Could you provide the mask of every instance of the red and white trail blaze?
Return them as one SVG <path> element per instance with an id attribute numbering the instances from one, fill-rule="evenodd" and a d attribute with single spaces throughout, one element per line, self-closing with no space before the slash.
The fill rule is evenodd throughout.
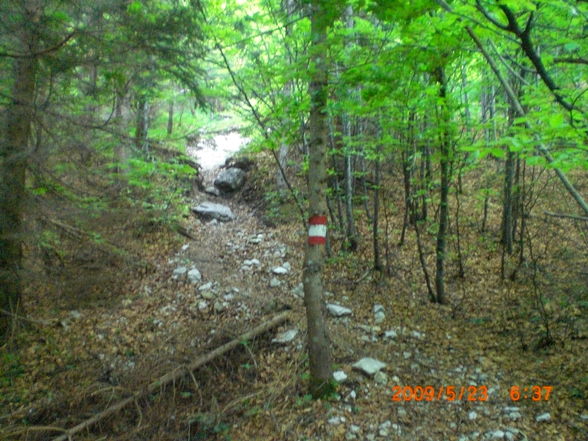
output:
<path id="1" fill-rule="evenodd" d="M 309 224 L 308 241 L 309 245 L 322 245 L 326 244 L 327 222 L 327 216 L 314 215 L 309 220 Z"/>

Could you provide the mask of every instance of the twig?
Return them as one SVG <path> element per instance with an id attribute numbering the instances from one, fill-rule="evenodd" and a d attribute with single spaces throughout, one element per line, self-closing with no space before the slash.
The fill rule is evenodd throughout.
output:
<path id="1" fill-rule="evenodd" d="M 548 216 L 556 217 L 561 218 L 566 218 L 583 221 L 587 221 L 588 223 L 588 217 L 581 216 L 569 214 L 559 213 L 554 213 L 546 211 L 543 213 Z"/>
<path id="2" fill-rule="evenodd" d="M 39 325 L 46 326 L 50 326 L 51 323 L 47 321 L 34 319 L 25 317 L 5 310 L 4 309 L 0 309 L 0 314 L 2 314 L 16 319 L 34 324 Z"/>
<path id="3" fill-rule="evenodd" d="M 142 268 L 149 267 L 149 264 L 141 259 L 137 256 L 130 256 L 128 252 L 103 239 L 98 243 L 92 235 L 92 234 L 57 220 L 47 218 L 42 220 L 60 229 L 74 238 L 81 241 L 84 240 L 90 240 L 94 246 L 104 253 L 112 255 L 121 258 L 131 265 Z"/>

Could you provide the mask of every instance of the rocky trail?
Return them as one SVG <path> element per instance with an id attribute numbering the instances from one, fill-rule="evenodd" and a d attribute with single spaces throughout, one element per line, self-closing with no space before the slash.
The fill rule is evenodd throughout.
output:
<path id="1" fill-rule="evenodd" d="M 371 286 L 365 283 L 350 296 L 327 292 L 329 324 L 337 368 L 334 377 L 340 383 L 339 398 L 326 407 L 312 406 L 284 413 L 284 409 L 300 400 L 292 395 L 278 405 L 266 406 L 277 398 L 256 381 L 257 398 L 273 421 L 273 436 L 259 429 L 259 416 L 248 419 L 241 414 L 236 417 L 225 435 L 238 439 L 379 440 L 504 440 L 579 439 L 559 432 L 557 399 L 513 401 L 511 387 L 520 386 L 521 396 L 525 386 L 540 385 L 543 396 L 557 387 L 542 380 L 515 378 L 505 371 L 490 349 L 487 354 L 465 343 L 468 330 L 454 326 L 449 318 L 450 311 L 441 307 L 435 309 L 415 299 L 395 299 L 391 305 L 389 295 L 360 295 Z M 191 230 L 197 240 L 186 243 L 161 266 L 158 286 L 145 286 L 143 298 L 123 303 L 117 323 L 124 324 L 127 334 L 141 334 L 146 342 L 163 342 L 153 359 L 161 360 L 164 351 L 168 370 L 190 357 L 190 350 L 216 346 L 220 337 L 227 338 L 251 327 L 269 314 L 284 309 L 292 309 L 292 322 L 272 338 L 269 355 L 275 366 L 257 367 L 261 372 L 269 369 L 268 377 L 279 376 L 277 370 L 285 368 L 289 375 L 299 375 L 305 354 L 305 321 L 300 280 L 302 255 L 296 246 L 299 239 L 294 231 L 267 228 L 259 222 L 253 210 L 240 200 L 238 195 L 217 198 L 210 189 L 220 171 L 216 167 L 206 171 L 205 192 L 199 192 L 194 201 L 195 208 L 207 203 L 222 204 L 231 216 L 204 213 L 191 219 Z M 146 334 L 130 319 L 139 309 L 150 310 L 151 330 Z M 582 433 L 588 421 L 588 414 L 567 423 L 575 433 Z M 412 320 L 427 310 L 428 320 Z M 232 381 L 219 372 L 219 381 Z M 201 399 L 217 401 L 223 398 L 210 396 Z M 309 418 L 307 413 L 311 408 L 317 418 Z M 400 309 L 417 311 L 406 315 Z M 126 361 L 128 368 L 139 368 Z M 291 362 L 297 360 L 294 373 Z M 296 388 L 300 397 L 304 391 Z"/>

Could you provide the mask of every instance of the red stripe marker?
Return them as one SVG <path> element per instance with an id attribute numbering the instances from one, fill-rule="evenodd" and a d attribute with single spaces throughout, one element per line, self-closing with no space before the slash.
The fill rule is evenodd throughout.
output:
<path id="1" fill-rule="evenodd" d="M 309 218 L 309 224 L 308 241 L 309 245 L 326 245 L 327 221 L 327 217 L 325 216 L 316 215 Z"/>

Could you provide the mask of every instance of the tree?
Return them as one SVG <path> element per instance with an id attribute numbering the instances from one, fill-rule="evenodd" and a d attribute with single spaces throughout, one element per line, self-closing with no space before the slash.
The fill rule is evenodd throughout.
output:
<path id="1" fill-rule="evenodd" d="M 326 41 L 328 25 L 328 16 L 324 2 L 313 0 L 311 4 L 311 67 L 309 91 L 311 101 L 310 114 L 310 128 L 308 186 L 309 212 L 311 219 L 321 219 L 326 228 L 327 209 L 326 200 L 327 180 L 326 165 L 327 131 L 326 119 L 327 87 Z M 310 391 L 314 397 L 320 397 L 331 391 L 331 356 L 326 324 L 323 313 L 323 296 L 322 273 L 325 257 L 325 241 L 311 241 L 312 225 L 309 230 L 309 240 L 305 249 L 303 282 L 308 331 L 308 341 L 310 376 Z M 326 232 L 319 232 L 326 238 Z"/>
<path id="2" fill-rule="evenodd" d="M 34 105 L 35 85 L 39 47 L 37 27 L 42 14 L 42 5 L 37 0 L 27 0 L 18 8 L 16 24 L 14 31 L 16 35 L 15 47 L 17 52 L 11 55 L 14 64 L 12 93 L 6 111 L 6 117 L 0 149 L 0 309 L 0 336 L 6 332 L 9 318 L 7 314 L 18 314 L 22 291 L 22 262 L 23 206 L 25 198 L 26 170 L 28 153 L 28 146 L 35 109 Z"/>

